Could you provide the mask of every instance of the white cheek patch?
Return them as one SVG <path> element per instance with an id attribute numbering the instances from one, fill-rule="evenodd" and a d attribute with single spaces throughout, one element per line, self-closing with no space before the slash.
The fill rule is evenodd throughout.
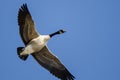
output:
<path id="1" fill-rule="evenodd" d="M 64 33 L 60 31 L 59 31 L 60 34 Z"/>

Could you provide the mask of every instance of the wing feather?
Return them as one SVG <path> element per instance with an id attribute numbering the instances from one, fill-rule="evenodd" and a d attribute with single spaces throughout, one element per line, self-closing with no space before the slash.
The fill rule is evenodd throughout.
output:
<path id="1" fill-rule="evenodd" d="M 18 15 L 18 24 L 20 29 L 19 30 L 21 31 L 19 31 L 22 39 L 25 45 L 34 38 L 38 37 L 39 35 L 36 31 L 35 27 L 34 22 L 32 19 L 31 15 L 27 7 L 27 4 L 23 4 L 19 10 Z"/>
<path id="2" fill-rule="evenodd" d="M 49 73 L 51 73 L 57 77 L 63 80 L 74 80 L 74 77 L 65 67 L 58 59 L 55 55 L 53 55 L 48 49 L 46 45 L 41 51 L 36 53 L 32 54 L 33 56 L 37 61 L 37 62 L 49 71 L 51 72 Z"/>

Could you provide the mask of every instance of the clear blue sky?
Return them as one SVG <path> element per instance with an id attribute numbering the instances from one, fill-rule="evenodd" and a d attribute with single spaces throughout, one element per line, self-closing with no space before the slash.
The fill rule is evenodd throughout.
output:
<path id="1" fill-rule="evenodd" d="M 41 34 L 48 34 L 60 29 L 64 29 L 68 32 L 67 33 L 57 36 L 56 36 L 49 41 L 48 44 L 49 49 L 55 54 L 76 78 L 76 80 L 120 80 L 120 0 L 33 0 L 35 1 L 29 0 L 0 0 L 0 38 L 0 48 L 1 52 L 0 53 L 0 80 L 58 80 L 58 79 L 51 75 L 48 71 L 43 68 L 34 60 L 32 56 L 29 56 L 28 60 L 26 61 L 25 62 L 19 59 L 16 52 L 16 48 L 19 46 L 24 46 L 19 35 L 19 31 L 17 23 L 17 18 L 18 10 L 23 3 L 27 3 L 32 16 L 34 21 L 36 25 L 37 31 Z"/>

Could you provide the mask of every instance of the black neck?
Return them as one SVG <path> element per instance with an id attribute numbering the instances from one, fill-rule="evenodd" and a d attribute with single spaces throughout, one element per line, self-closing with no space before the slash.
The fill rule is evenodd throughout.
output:
<path id="1" fill-rule="evenodd" d="M 48 36 L 52 37 L 58 34 L 60 34 L 58 30 L 57 32 L 51 34 Z"/>

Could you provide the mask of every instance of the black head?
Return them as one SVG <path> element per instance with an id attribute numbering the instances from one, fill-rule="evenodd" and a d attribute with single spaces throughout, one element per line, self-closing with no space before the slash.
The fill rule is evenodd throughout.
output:
<path id="1" fill-rule="evenodd" d="M 67 32 L 65 31 L 61 29 L 61 30 L 58 31 L 54 33 L 50 34 L 50 37 L 52 37 L 59 34 L 60 34 Z"/>
<path id="2" fill-rule="evenodd" d="M 65 33 L 66 31 L 61 29 L 61 30 L 58 31 L 59 34 Z"/>

